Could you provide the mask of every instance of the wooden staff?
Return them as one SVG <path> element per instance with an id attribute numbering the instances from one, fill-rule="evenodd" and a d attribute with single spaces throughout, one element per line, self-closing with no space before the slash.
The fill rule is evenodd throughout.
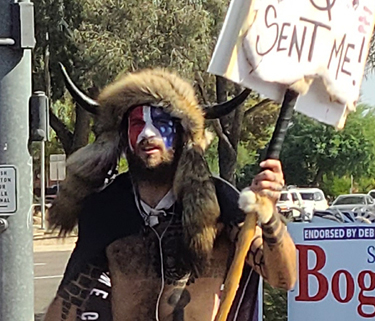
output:
<path id="1" fill-rule="evenodd" d="M 236 246 L 235 255 L 231 265 L 226 279 L 219 309 L 214 321 L 226 321 L 236 293 L 242 274 L 243 268 L 252 240 L 254 236 L 257 223 L 257 215 L 246 215 L 244 224 L 241 229 Z M 284 98 L 274 132 L 269 145 L 266 156 L 266 159 L 279 159 L 279 157 L 288 126 L 293 114 L 295 103 L 298 95 L 295 91 L 288 89 L 285 94 Z"/>

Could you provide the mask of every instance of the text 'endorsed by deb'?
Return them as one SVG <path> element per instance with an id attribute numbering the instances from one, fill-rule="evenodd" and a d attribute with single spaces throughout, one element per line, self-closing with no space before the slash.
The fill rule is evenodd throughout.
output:
<path id="1" fill-rule="evenodd" d="M 305 228 L 303 231 L 303 236 L 305 241 L 333 240 L 337 240 L 358 239 L 362 240 L 365 239 L 375 239 L 375 227 L 368 226 L 364 227 L 360 226 L 351 226 L 349 227 L 324 227 L 320 228 L 316 227 L 312 228 Z"/>

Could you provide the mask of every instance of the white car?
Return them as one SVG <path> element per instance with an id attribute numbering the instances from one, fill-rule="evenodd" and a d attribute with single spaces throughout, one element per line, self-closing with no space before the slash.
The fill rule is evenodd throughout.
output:
<path id="1" fill-rule="evenodd" d="M 306 212 L 310 218 L 311 220 L 314 210 L 323 211 L 327 209 L 329 205 L 322 190 L 318 188 L 296 188 L 292 190 L 298 191 L 299 195 L 300 194 L 304 204 L 303 206 Z"/>
<path id="2" fill-rule="evenodd" d="M 371 190 L 366 194 L 370 195 L 374 200 L 375 198 L 375 190 L 373 189 Z"/>
<path id="3" fill-rule="evenodd" d="M 303 208 L 303 201 L 300 195 L 297 191 L 282 191 L 280 195 L 280 197 L 276 205 L 280 214 L 284 215 L 286 218 L 296 220 L 301 219 L 301 211 L 297 210 Z"/>
<path id="4" fill-rule="evenodd" d="M 346 211 L 352 211 L 356 209 L 362 209 L 364 212 L 369 211 L 374 213 L 375 211 L 375 202 L 373 198 L 369 195 L 367 194 L 344 194 L 346 195 L 341 195 L 337 197 L 329 208 L 330 209 L 337 209 L 343 212 Z"/>

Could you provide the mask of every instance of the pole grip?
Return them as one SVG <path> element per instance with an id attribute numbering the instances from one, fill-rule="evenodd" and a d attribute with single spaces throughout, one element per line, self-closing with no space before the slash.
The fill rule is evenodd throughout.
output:
<path id="1" fill-rule="evenodd" d="M 266 155 L 266 159 L 279 159 L 280 154 L 281 150 L 291 118 L 292 118 L 297 97 L 298 97 L 298 93 L 290 89 L 288 89 L 285 94 L 283 102 L 281 107 L 279 116 L 277 120 L 276 126 L 271 139 Z"/>

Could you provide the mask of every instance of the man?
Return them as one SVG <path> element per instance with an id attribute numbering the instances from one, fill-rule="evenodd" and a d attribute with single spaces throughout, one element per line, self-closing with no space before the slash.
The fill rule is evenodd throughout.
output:
<path id="1" fill-rule="evenodd" d="M 68 160 L 67 177 L 50 212 L 50 223 L 64 234 L 72 230 L 78 217 L 79 234 L 78 240 L 55 298 L 47 310 L 45 320 L 89 320 L 142 321 L 208 321 L 214 319 L 219 303 L 221 290 L 231 259 L 237 234 L 245 215 L 238 207 L 239 193 L 228 183 L 211 175 L 202 155 L 209 141 L 204 129 L 204 113 L 198 104 L 192 87 L 176 75 L 160 69 L 153 69 L 129 74 L 108 86 L 98 98 L 95 123 L 96 141 L 73 154 Z M 256 314 L 256 295 L 259 273 L 273 285 L 290 289 L 294 284 L 296 276 L 295 247 L 274 208 L 284 181 L 280 162 L 273 160 L 267 160 L 261 164 L 263 171 L 255 177 L 249 189 L 270 199 L 273 206 L 263 213 L 257 213 L 264 231 L 259 227 L 252 243 L 240 286 L 228 320 L 251 321 Z M 116 177 L 110 184 L 105 184 L 109 172 L 113 172 L 121 155 L 125 153 L 130 171 Z M 245 208 L 248 204 L 248 200 L 243 193 L 242 202 Z"/>

